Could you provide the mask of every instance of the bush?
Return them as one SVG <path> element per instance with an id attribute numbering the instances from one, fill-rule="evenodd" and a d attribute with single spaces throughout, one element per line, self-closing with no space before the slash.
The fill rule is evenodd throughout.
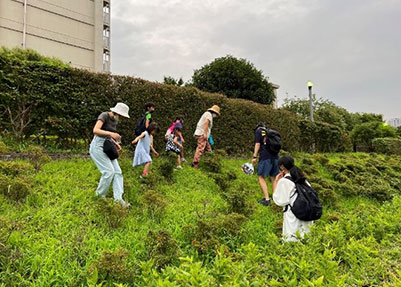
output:
<path id="1" fill-rule="evenodd" d="M 401 155 L 401 139 L 399 138 L 377 138 L 372 141 L 372 144 L 374 152 L 387 154 L 391 155 L 392 154 L 397 155 Z"/>
<path id="2" fill-rule="evenodd" d="M 117 76 L 101 73 L 92 73 L 88 71 L 55 64 L 49 61 L 33 61 L 32 57 L 12 56 L 26 53 L 23 51 L 7 52 L 0 52 L 0 81 L 5 84 L 0 87 L 1 98 L 0 103 L 0 117 L 2 128 L 14 133 L 19 138 L 32 135 L 55 136 L 59 139 L 82 139 L 89 142 L 93 135 L 92 130 L 98 114 L 109 109 L 119 101 L 125 102 L 130 108 L 130 115 L 134 119 L 120 122 L 117 130 L 127 142 L 132 139 L 136 121 L 144 112 L 144 104 L 150 100 L 156 103 L 155 119 L 163 130 L 170 126 L 171 122 L 177 114 L 183 114 L 185 118 L 184 136 L 187 140 L 186 146 L 190 149 L 196 147 L 193 131 L 202 113 L 215 104 L 221 107 L 221 117 L 216 118 L 213 129 L 217 149 L 223 148 L 230 154 L 243 154 L 251 151 L 253 144 L 253 128 L 257 122 L 263 121 L 270 127 L 281 132 L 284 150 L 310 150 L 310 142 L 316 142 L 316 150 L 338 150 L 344 138 L 337 130 L 326 124 L 316 135 L 311 128 L 313 137 L 312 141 L 307 138 L 308 134 L 300 123 L 300 117 L 290 112 L 245 100 L 237 99 L 229 99 L 222 95 L 206 93 L 192 87 L 179 87 L 150 82 L 126 76 Z M 25 126 L 13 126 L 7 115 L 8 108 L 15 116 L 25 116 L 23 123 L 30 123 Z M 163 149 L 165 145 L 163 137 L 155 137 L 155 145 L 157 149 Z M 304 120 L 304 126 L 309 121 Z M 27 109 L 29 113 L 23 112 Z"/>
<path id="3" fill-rule="evenodd" d="M 174 154 L 170 153 L 169 154 L 166 159 L 162 159 L 162 162 L 159 169 L 161 174 L 166 180 L 171 181 L 173 178 L 174 168 L 176 167 L 177 163 L 177 158 Z"/>
<path id="4" fill-rule="evenodd" d="M 110 279 L 124 282 L 132 280 L 135 274 L 133 268 L 128 265 L 127 261 L 130 253 L 126 250 L 121 248 L 114 251 L 107 250 L 102 252 L 100 258 L 94 261 L 89 268 L 89 272 L 92 278 L 95 278 L 95 283 L 99 283 Z"/>
<path id="5" fill-rule="evenodd" d="M 8 152 L 9 150 L 7 146 L 4 142 L 0 141 L 0 154 Z"/>
<path id="6" fill-rule="evenodd" d="M 156 232 L 149 231 L 146 243 L 149 259 L 153 260 L 155 267 L 159 269 L 159 270 L 163 268 L 177 259 L 178 253 L 178 246 L 176 241 L 172 237 L 171 233 L 167 230 L 162 229 Z"/>
<path id="7" fill-rule="evenodd" d="M 237 186 L 234 186 L 227 191 L 224 195 L 228 204 L 229 212 L 231 213 L 235 213 L 242 214 L 246 216 L 250 216 L 253 212 L 255 207 L 253 201 L 252 201 L 248 198 L 248 194 L 250 194 L 249 188 L 246 184 L 242 183 Z"/>
<path id="8" fill-rule="evenodd" d="M 146 209 L 149 213 L 152 218 L 156 218 L 154 217 L 160 218 L 168 204 L 167 200 L 165 200 L 163 195 L 158 192 L 153 190 L 149 190 L 144 194 L 142 199 L 145 205 Z"/>
<path id="9" fill-rule="evenodd" d="M 0 173 L 10 176 L 14 177 L 20 175 L 28 175 L 33 173 L 34 169 L 33 165 L 32 164 L 28 162 L 18 161 L 0 161 Z"/>
<path id="10" fill-rule="evenodd" d="M 98 213 L 101 214 L 102 219 L 105 219 L 107 223 L 110 228 L 115 229 L 121 227 L 124 221 L 128 214 L 128 209 L 121 204 L 117 202 L 110 198 L 99 198 L 97 208 Z"/>
<path id="11" fill-rule="evenodd" d="M 39 146 L 29 146 L 27 150 L 26 151 L 28 155 L 28 157 L 33 164 L 36 170 L 37 169 L 38 170 L 44 164 L 50 161 L 51 160 L 49 156 L 45 154 L 44 155 L 44 151 L 43 147 Z"/>
<path id="12" fill-rule="evenodd" d="M 32 186 L 32 180 L 29 178 L 25 176 L 19 176 L 14 178 L 10 178 L 4 175 L 0 174 L 0 193 L 17 202 L 22 201 L 30 194 Z"/>
<path id="13" fill-rule="evenodd" d="M 222 165 L 222 161 L 227 155 L 228 154 L 224 151 L 226 150 L 219 149 L 212 152 L 209 152 L 205 154 L 204 158 L 201 162 L 202 167 L 208 171 L 214 173 L 220 173 L 221 171 Z"/>

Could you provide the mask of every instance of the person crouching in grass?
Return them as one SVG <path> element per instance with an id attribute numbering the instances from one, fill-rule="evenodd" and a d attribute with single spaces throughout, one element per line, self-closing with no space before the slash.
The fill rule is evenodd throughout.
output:
<path id="1" fill-rule="evenodd" d="M 169 137 L 167 141 L 166 148 L 166 152 L 168 153 L 173 152 L 173 153 L 177 154 L 177 162 L 178 164 L 177 168 L 180 169 L 182 168 L 181 163 L 181 156 L 183 148 L 183 143 L 181 139 L 182 129 L 181 130 L 181 125 L 176 125 L 173 130 L 173 132 Z"/>

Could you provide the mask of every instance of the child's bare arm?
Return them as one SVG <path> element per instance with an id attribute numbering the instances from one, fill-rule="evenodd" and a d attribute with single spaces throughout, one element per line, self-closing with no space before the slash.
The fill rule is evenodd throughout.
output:
<path id="1" fill-rule="evenodd" d="M 142 134 L 135 138 L 132 142 L 132 144 L 136 144 L 139 140 L 145 137 L 145 133 L 142 133 Z"/>
<path id="2" fill-rule="evenodd" d="M 180 146 L 178 147 L 182 148 L 182 143 L 181 145 L 178 141 L 178 136 L 175 136 L 173 141 L 175 145 Z"/>

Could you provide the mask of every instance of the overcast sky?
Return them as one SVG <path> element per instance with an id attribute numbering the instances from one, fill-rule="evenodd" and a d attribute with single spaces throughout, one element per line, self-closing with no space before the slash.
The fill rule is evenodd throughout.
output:
<path id="1" fill-rule="evenodd" d="M 331 100 L 353 112 L 371 112 L 384 114 L 385 118 L 401 117 L 401 0 L 219 0 L 117 0 L 112 2 L 112 73 L 130 75 L 153 81 L 162 81 L 164 76 L 182 77 L 186 81 L 190 79 L 194 70 L 210 62 L 214 59 L 228 54 L 249 60 L 269 78 L 271 82 L 280 85 L 278 98 L 280 103 L 287 96 L 307 97 L 306 82 L 310 79 L 315 83 L 314 90 L 316 96 Z"/>

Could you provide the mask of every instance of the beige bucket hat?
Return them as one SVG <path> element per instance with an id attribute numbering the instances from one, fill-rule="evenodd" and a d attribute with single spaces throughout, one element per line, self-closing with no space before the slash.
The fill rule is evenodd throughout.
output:
<path id="1" fill-rule="evenodd" d="M 111 111 L 117 114 L 127 118 L 131 118 L 130 117 L 128 113 L 129 113 L 129 108 L 126 104 L 122 103 L 117 103 L 115 107 L 114 108 L 110 108 Z"/>
<path id="2" fill-rule="evenodd" d="M 212 107 L 208 109 L 208 111 L 212 111 L 219 115 L 220 115 L 220 107 L 217 105 L 213 105 Z"/>

